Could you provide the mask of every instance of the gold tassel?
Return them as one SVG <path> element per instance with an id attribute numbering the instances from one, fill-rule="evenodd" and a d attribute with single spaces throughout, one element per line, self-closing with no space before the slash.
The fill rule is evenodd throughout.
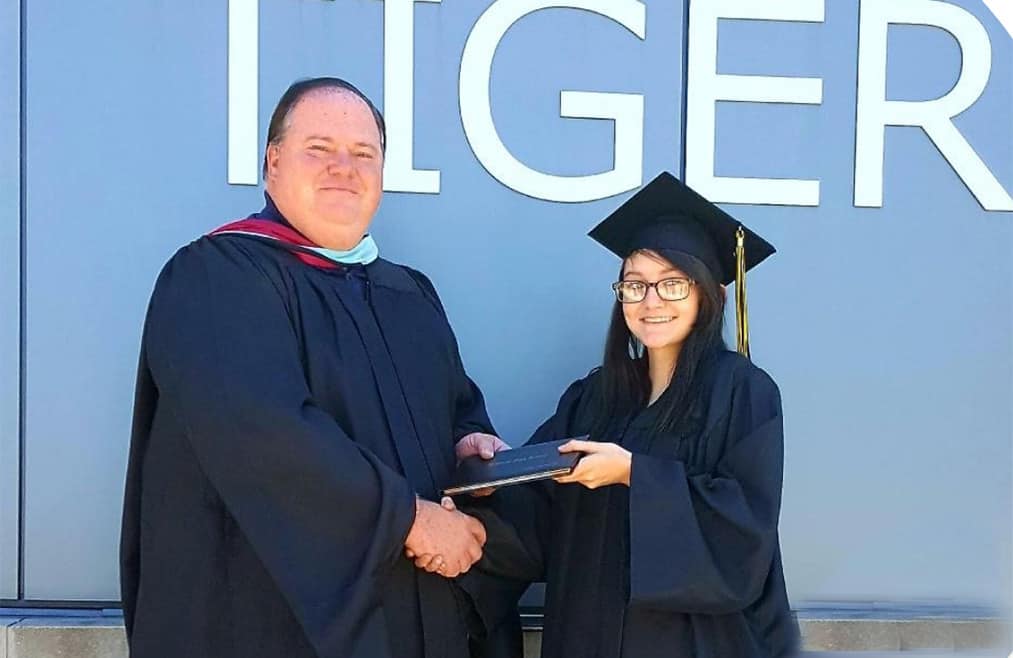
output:
<path id="1" fill-rule="evenodd" d="M 744 241 L 745 235 L 743 227 L 739 226 L 736 235 L 736 248 L 735 252 L 736 260 L 735 294 L 736 300 L 737 338 L 737 351 L 748 358 L 750 357 L 747 305 L 746 298 L 746 271 Z"/>

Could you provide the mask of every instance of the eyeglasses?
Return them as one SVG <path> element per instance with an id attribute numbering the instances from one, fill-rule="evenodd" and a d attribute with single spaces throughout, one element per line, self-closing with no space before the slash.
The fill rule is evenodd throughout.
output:
<path id="1" fill-rule="evenodd" d="M 675 277 L 652 282 L 647 282 L 635 280 L 625 280 L 614 283 L 612 287 L 618 301 L 625 304 L 639 303 L 646 298 L 648 290 L 653 287 L 661 300 L 668 301 L 679 301 L 687 298 L 695 281 L 687 278 Z"/>

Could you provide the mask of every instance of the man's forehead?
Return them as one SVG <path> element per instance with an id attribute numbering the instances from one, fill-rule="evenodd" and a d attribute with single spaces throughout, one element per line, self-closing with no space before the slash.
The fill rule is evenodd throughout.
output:
<path id="1" fill-rule="evenodd" d="M 367 125 L 376 125 L 371 108 L 359 97 L 350 91 L 336 88 L 327 88 L 314 90 L 301 97 L 292 108 L 289 113 L 289 122 L 291 127 L 299 123 L 310 123 L 320 120 L 330 120 L 339 119 L 343 123 L 356 123 L 363 122 Z"/>

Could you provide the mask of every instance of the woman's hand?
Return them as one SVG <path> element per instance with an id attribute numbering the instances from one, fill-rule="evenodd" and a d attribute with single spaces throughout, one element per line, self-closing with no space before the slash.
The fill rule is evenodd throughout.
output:
<path id="1" fill-rule="evenodd" d="M 616 484 L 623 484 L 629 487 L 630 481 L 632 453 L 616 444 L 591 441 L 572 440 L 559 447 L 559 453 L 582 452 L 586 454 L 578 463 L 575 469 L 570 474 L 555 477 L 555 481 L 563 484 L 578 483 L 590 489 Z"/>

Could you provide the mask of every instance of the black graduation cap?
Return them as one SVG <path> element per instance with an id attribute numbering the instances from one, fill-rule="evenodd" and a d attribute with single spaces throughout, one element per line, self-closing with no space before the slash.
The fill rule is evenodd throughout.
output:
<path id="1" fill-rule="evenodd" d="M 669 172 L 662 172 L 587 234 L 622 259 L 639 249 L 648 249 L 682 253 L 700 260 L 722 285 L 736 282 L 736 302 L 738 323 L 738 350 L 748 357 L 748 325 L 745 292 L 745 272 L 758 264 L 775 252 L 774 247 L 717 206 L 687 186 Z"/>

